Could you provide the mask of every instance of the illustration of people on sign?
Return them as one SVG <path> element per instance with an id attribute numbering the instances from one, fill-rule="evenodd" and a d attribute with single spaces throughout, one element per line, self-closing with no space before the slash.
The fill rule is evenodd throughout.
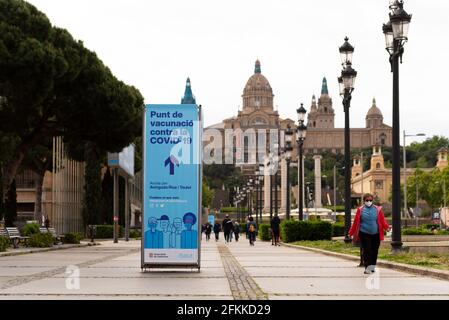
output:
<path id="1" fill-rule="evenodd" d="M 170 244 L 170 248 L 181 248 L 181 241 L 182 225 L 183 223 L 181 218 L 177 217 L 173 219 L 173 222 L 171 228 Z"/>
<path id="2" fill-rule="evenodd" d="M 192 230 L 193 225 L 195 225 L 196 221 L 196 217 L 193 213 L 189 212 L 183 216 L 183 222 L 186 229 L 186 230 L 182 231 L 181 238 L 181 248 L 186 249 L 193 249 L 197 248 L 197 240 L 198 235 L 196 230 Z"/>
<path id="3" fill-rule="evenodd" d="M 170 224 L 169 217 L 166 215 L 162 215 L 159 220 L 159 230 L 162 232 L 163 236 L 163 248 L 169 248 L 170 244 L 170 239 L 171 235 L 170 228 Z"/>
<path id="4" fill-rule="evenodd" d="M 157 218 L 151 216 L 148 220 L 148 228 L 149 228 L 145 233 L 145 240 L 144 247 L 147 248 L 158 249 L 163 248 L 163 233 L 160 231 L 156 229 L 158 223 Z"/>

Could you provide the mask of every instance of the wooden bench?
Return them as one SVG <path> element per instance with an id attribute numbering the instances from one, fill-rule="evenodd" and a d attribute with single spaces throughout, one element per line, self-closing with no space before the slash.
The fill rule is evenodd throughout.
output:
<path id="1" fill-rule="evenodd" d="M 44 227 L 40 227 L 39 230 L 42 233 L 47 233 L 51 234 L 55 241 L 55 244 L 62 243 L 62 238 L 64 238 L 64 235 L 58 235 L 56 232 L 55 228 L 49 227 L 48 229 Z"/>
<path id="2" fill-rule="evenodd" d="M 17 227 L 7 227 L 6 229 L 8 236 L 12 243 L 14 247 L 14 248 L 18 248 L 20 243 L 21 242 L 23 242 L 27 247 L 28 245 L 28 241 L 29 237 L 25 237 L 21 236 L 19 231 Z"/>

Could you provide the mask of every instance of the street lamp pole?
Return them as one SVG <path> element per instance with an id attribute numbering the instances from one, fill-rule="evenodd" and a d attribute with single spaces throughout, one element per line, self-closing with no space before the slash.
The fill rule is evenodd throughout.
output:
<path id="1" fill-rule="evenodd" d="M 400 138 L 399 95 L 399 58 L 402 63 L 402 57 L 404 50 L 404 44 L 408 39 L 407 37 L 409 24 L 411 20 L 411 16 L 403 8 L 403 0 L 390 0 L 390 7 L 389 22 L 383 25 L 383 31 L 386 41 L 386 49 L 390 55 L 389 59 L 392 66 L 393 78 L 393 126 L 392 135 L 393 141 L 392 145 L 393 149 L 392 156 L 392 221 L 393 228 L 391 245 L 393 252 L 401 251 L 402 247 L 401 234 L 401 213 L 400 174 Z"/>
<path id="2" fill-rule="evenodd" d="M 443 197 L 444 209 L 443 209 L 445 213 L 444 217 L 445 215 L 444 222 L 446 226 L 446 216 L 447 212 L 446 205 L 446 181 L 444 175 L 443 177 Z M 440 223 L 442 218 L 440 214 Z M 441 230 L 441 227 L 440 228 Z"/>
<path id="3" fill-rule="evenodd" d="M 273 165 L 273 156 L 271 152 L 269 155 L 270 160 L 267 166 L 267 169 L 270 168 L 269 170 L 270 184 L 270 221 L 272 220 L 273 216 L 273 176 L 271 168 Z"/>
<path id="4" fill-rule="evenodd" d="M 357 73 L 352 67 L 352 56 L 355 48 L 349 44 L 347 36 L 343 45 L 339 49 L 341 57 L 343 69 L 341 75 L 338 79 L 340 91 L 340 95 L 342 96 L 345 116 L 345 127 L 344 134 L 345 154 L 344 153 L 345 168 L 345 242 L 350 244 L 351 240 L 349 235 L 349 231 L 351 224 L 351 207 L 350 164 L 350 123 L 349 125 L 350 118 L 349 116 L 350 102 L 352 98 L 352 93 L 354 89 L 354 84 Z"/>
<path id="5" fill-rule="evenodd" d="M 293 149 L 292 144 L 293 129 L 292 131 L 291 127 L 289 123 L 285 132 L 285 137 L 286 143 L 285 150 L 286 164 L 287 185 L 286 214 L 286 220 L 290 220 L 290 212 L 291 206 L 290 195 L 291 191 L 290 180 L 290 173 L 291 153 Z"/>
<path id="6" fill-rule="evenodd" d="M 333 170 L 334 193 L 334 210 L 335 216 L 337 215 L 336 210 L 336 200 L 337 202 L 336 193 L 336 165 L 334 165 Z"/>
<path id="7" fill-rule="evenodd" d="M 297 134 L 298 156 L 298 197 L 298 206 L 299 220 L 302 221 L 303 219 L 303 167 L 302 163 L 303 157 L 303 145 L 306 135 L 307 128 L 304 124 L 305 116 L 307 111 L 301 102 L 300 108 L 297 109 L 298 121 Z"/>
<path id="8" fill-rule="evenodd" d="M 415 135 L 407 135 L 404 129 L 403 134 L 403 158 L 404 178 L 404 211 L 403 218 L 406 218 L 408 214 L 407 194 L 407 178 L 406 151 L 406 137 L 425 136 L 425 134 L 424 133 L 420 133 Z"/>

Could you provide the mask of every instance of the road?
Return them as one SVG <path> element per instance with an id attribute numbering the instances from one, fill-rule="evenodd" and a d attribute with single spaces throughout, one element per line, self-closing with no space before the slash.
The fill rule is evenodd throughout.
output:
<path id="1" fill-rule="evenodd" d="M 243 241 L 224 244 L 223 240 L 206 242 L 202 240 L 202 266 L 200 274 L 194 270 L 156 270 L 152 272 L 142 273 L 140 267 L 140 241 L 121 242 L 114 244 L 110 241 L 101 242 L 99 246 L 76 248 L 15 256 L 0 257 L 0 299 L 193 299 L 218 299 L 222 300 L 243 299 L 304 299 L 449 299 L 449 281 L 423 277 L 387 269 L 379 268 L 376 274 L 368 276 L 363 274 L 363 268 L 358 268 L 354 262 L 294 248 L 274 247 L 269 243 L 257 241 L 254 247 L 250 247 L 245 238 Z"/>

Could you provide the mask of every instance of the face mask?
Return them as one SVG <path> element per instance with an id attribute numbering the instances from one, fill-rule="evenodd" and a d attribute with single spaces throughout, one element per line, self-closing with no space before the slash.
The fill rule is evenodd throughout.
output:
<path id="1" fill-rule="evenodd" d="M 373 202 L 371 201 L 365 201 L 365 206 L 370 207 L 371 207 Z"/>

